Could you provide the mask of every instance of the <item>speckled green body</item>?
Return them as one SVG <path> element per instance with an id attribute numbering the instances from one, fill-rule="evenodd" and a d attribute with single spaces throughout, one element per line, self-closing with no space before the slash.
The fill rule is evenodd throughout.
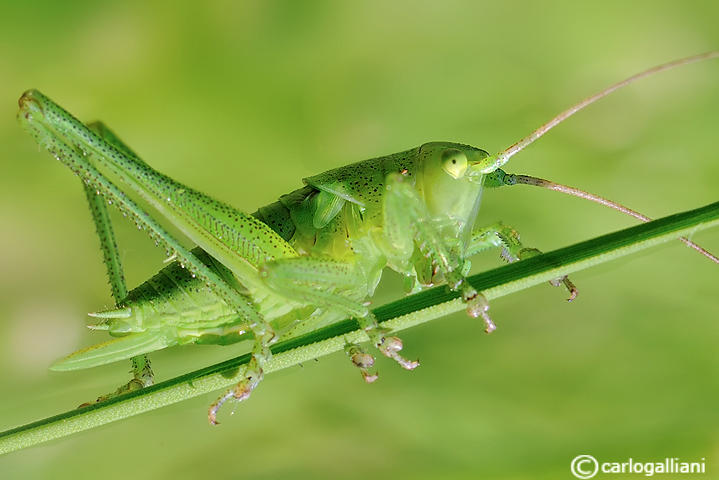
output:
<path id="1" fill-rule="evenodd" d="M 439 146 L 469 149 L 473 147 L 446 143 L 435 143 L 402 152 L 357 163 L 305 179 L 306 186 L 282 197 L 276 202 L 258 209 L 253 215 L 277 233 L 301 256 L 324 257 L 342 262 L 361 274 L 361 280 L 354 288 L 346 289 L 342 294 L 350 298 L 360 300 L 373 294 L 385 267 L 390 266 L 403 275 L 419 277 L 419 286 L 432 285 L 435 266 L 423 253 L 413 251 L 414 258 L 388 251 L 378 233 L 384 229 L 383 200 L 387 188 L 386 179 L 392 173 L 404 175 L 409 185 L 428 195 L 422 170 L 427 152 Z M 230 344 L 242 340 L 247 332 L 244 321 L 199 279 L 177 262 L 173 262 L 148 281 L 131 291 L 118 310 L 131 312 L 123 318 L 109 318 L 103 323 L 112 335 L 121 336 L 171 326 L 177 333 L 177 343 Z M 303 333 L 302 323 L 311 318 L 311 328 L 345 317 L 345 313 L 321 306 L 295 305 L 291 302 L 278 302 L 276 297 L 253 293 L 238 281 L 229 269 L 199 248 L 192 251 L 206 265 L 240 291 L 253 298 L 254 305 L 277 331 L 286 331 L 299 324 L 294 334 Z M 457 255 L 462 255 L 466 249 L 469 233 L 481 196 L 481 183 L 469 182 L 464 198 L 456 199 L 452 208 L 438 213 L 434 218 L 435 223 L 444 225 L 445 242 L 455 244 Z M 253 255 L 253 265 L 260 267 L 257 255 Z M 474 149 L 480 157 L 487 153 Z"/>
<path id="2" fill-rule="evenodd" d="M 408 278 L 409 291 L 447 279 L 454 289 L 463 282 L 464 260 L 481 197 L 487 152 L 465 145 L 442 142 L 429 143 L 406 151 L 349 165 L 304 179 L 305 186 L 250 215 L 177 182 L 151 168 L 104 127 L 94 132 L 38 91 L 28 91 L 21 99 L 18 120 L 38 142 L 82 177 L 88 187 L 107 198 L 177 259 L 120 301 L 116 309 L 90 314 L 103 320 L 90 328 L 107 331 L 118 339 L 72 354 L 51 367 L 58 370 L 85 368 L 133 357 L 178 344 L 231 344 L 251 333 L 261 345 L 257 358 L 270 358 L 268 346 L 279 334 L 290 337 L 350 315 L 362 320 L 370 332 L 378 328 L 364 301 L 372 295 L 387 265 Z M 200 246 L 190 253 L 94 166 L 98 164 L 127 185 Z M 381 332 L 374 340 L 385 354 L 410 364 L 385 348 Z M 474 298 L 477 294 L 468 286 L 464 296 Z"/>
<path id="3" fill-rule="evenodd" d="M 386 266 L 405 276 L 408 293 L 442 281 L 461 294 L 470 316 L 483 316 L 488 332 L 496 328 L 487 314 L 488 302 L 466 281 L 468 248 L 501 244 L 493 229 L 474 235 L 471 229 L 478 211 L 485 177 L 492 168 L 488 152 L 463 144 L 432 142 L 406 151 L 353 164 L 305 179 L 305 186 L 250 215 L 177 182 L 150 167 L 100 123 L 88 127 L 39 92 L 32 90 L 21 96 L 18 121 L 44 147 L 82 178 L 100 238 L 118 308 L 89 315 L 102 319 L 92 329 L 105 330 L 117 338 L 74 353 L 50 366 L 55 370 L 81 369 L 132 358 L 135 380 L 146 386 L 152 379 L 145 354 L 179 344 L 233 344 L 245 338 L 253 338 L 252 357 L 242 380 L 209 408 L 208 418 L 214 425 L 219 408 L 228 398 L 246 399 L 263 378 L 263 366 L 272 356 L 269 346 L 280 338 L 290 338 L 348 316 L 355 317 L 376 348 L 406 369 L 415 369 L 420 363 L 401 357 L 402 341 L 396 337 L 386 337 L 365 300 L 373 294 Z M 122 299 L 123 285 L 121 263 L 104 205 L 93 193 L 115 205 L 163 248 L 174 262 Z M 199 246 L 189 252 L 118 186 L 119 182 L 126 185 Z M 375 361 L 358 345 L 348 345 L 347 353 L 369 383 L 378 377 L 367 370 Z"/>

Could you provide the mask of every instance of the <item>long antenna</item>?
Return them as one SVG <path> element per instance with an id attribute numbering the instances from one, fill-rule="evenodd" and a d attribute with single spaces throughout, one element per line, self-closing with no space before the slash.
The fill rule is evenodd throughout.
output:
<path id="1" fill-rule="evenodd" d="M 701 61 L 719 57 L 719 51 L 714 51 L 685 58 L 654 67 L 641 73 L 637 74 L 615 84 L 581 101 L 558 115 L 515 144 L 493 156 L 489 157 L 479 165 L 482 173 L 490 173 L 501 167 L 513 156 L 538 139 L 551 129 L 575 113 L 598 100 L 623 87 L 642 79 L 667 70 Z"/>
<path id="2" fill-rule="evenodd" d="M 524 175 L 506 174 L 502 180 L 505 185 L 509 185 L 520 184 L 536 186 L 564 193 L 589 200 L 611 208 L 631 216 L 644 222 L 648 222 L 653 219 L 620 204 L 591 193 L 544 179 Z M 680 237 L 679 240 L 719 265 L 719 258 L 685 237 Z"/>

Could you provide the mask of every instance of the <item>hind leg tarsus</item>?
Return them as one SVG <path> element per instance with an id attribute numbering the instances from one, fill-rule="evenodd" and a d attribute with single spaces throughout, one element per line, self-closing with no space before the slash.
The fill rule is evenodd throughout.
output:
<path id="1" fill-rule="evenodd" d="M 139 355 L 131 359 L 132 367 L 133 379 L 124 385 L 120 387 L 114 392 L 99 397 L 94 401 L 84 403 L 77 408 L 82 408 L 97 403 L 138 390 L 154 385 L 153 372 L 151 368 L 150 361 L 147 355 Z"/>
<path id="2" fill-rule="evenodd" d="M 238 402 L 248 399 L 251 393 L 263 379 L 264 375 L 263 366 L 271 359 L 272 355 L 269 346 L 277 340 L 277 337 L 267 323 L 266 325 L 259 325 L 255 327 L 256 340 L 252 352 L 252 357 L 244 373 L 243 379 L 236 385 L 216 400 L 208 409 L 208 420 L 213 425 L 218 425 L 217 414 L 224 403 L 228 400 L 234 397 Z"/>

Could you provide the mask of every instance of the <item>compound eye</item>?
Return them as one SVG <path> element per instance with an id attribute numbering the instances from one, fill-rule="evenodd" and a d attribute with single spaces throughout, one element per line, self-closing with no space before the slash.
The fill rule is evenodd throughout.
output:
<path id="1" fill-rule="evenodd" d="M 442 165 L 446 172 L 456 179 L 460 178 L 466 173 L 468 162 L 466 155 L 458 149 L 447 149 L 442 152 L 441 159 Z"/>

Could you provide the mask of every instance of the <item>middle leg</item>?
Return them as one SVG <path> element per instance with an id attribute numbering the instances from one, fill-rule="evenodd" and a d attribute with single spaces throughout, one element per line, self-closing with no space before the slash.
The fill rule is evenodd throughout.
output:
<path id="1" fill-rule="evenodd" d="M 271 288 L 286 298 L 303 304 L 312 305 L 341 312 L 356 319 L 375 347 L 384 355 L 394 360 L 405 369 L 411 370 L 419 366 L 419 362 L 406 359 L 398 353 L 403 347 L 400 338 L 387 336 L 387 331 L 379 326 L 376 318 L 363 301 L 367 291 L 367 281 L 353 264 L 329 258 L 303 256 L 295 258 L 275 260 L 267 263 L 260 269 L 260 274 Z M 346 350 L 353 362 L 362 372 L 363 377 L 369 384 L 377 378 L 371 374 L 366 370 L 374 364 L 359 346 L 349 345 Z M 303 322 L 300 331 L 290 331 L 289 336 L 305 332 L 311 325 Z"/>

